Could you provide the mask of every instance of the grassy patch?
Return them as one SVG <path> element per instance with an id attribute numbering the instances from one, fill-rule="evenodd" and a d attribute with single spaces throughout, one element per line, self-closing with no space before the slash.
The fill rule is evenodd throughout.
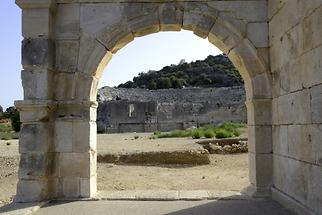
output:
<path id="1" fill-rule="evenodd" d="M 240 128 L 244 128 L 246 125 L 242 123 L 224 123 L 222 124 L 217 126 L 211 125 L 206 125 L 202 127 L 194 129 L 188 130 L 174 130 L 169 132 L 165 132 L 155 131 L 153 137 L 156 138 L 174 138 L 187 137 L 191 137 L 194 139 L 199 139 L 203 137 L 208 138 L 214 138 L 212 137 L 221 138 L 227 138 L 231 137 L 238 136 L 241 134 Z"/>
<path id="2" fill-rule="evenodd" d="M 19 138 L 19 134 L 13 131 L 12 128 L 12 127 L 10 122 L 3 122 L 1 123 L 0 124 L 0 140 L 8 140 L 17 139 Z"/>

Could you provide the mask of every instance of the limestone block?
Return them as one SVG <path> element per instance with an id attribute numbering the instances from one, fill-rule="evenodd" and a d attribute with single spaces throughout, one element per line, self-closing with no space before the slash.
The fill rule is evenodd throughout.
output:
<path id="1" fill-rule="evenodd" d="M 310 90 L 310 94 L 311 102 L 310 100 L 311 105 L 311 109 L 310 114 L 311 112 L 312 123 L 322 123 L 322 85 L 317 85 L 319 86 L 312 87 Z"/>
<path id="2" fill-rule="evenodd" d="M 104 67 L 108 62 L 111 58 L 112 54 L 99 42 L 97 40 L 90 37 L 82 36 L 80 40 L 80 47 L 78 61 L 78 65 L 77 69 L 81 72 L 90 75 L 99 77 Z"/>
<path id="3" fill-rule="evenodd" d="M 54 0 L 16 0 L 15 2 L 20 8 L 25 9 L 29 9 L 33 8 L 38 9 L 54 9 Z"/>
<path id="4" fill-rule="evenodd" d="M 308 52 L 301 56 L 299 60 L 301 65 L 302 74 L 301 78 L 302 78 L 303 85 L 306 89 L 315 85 L 322 84 L 322 74 L 321 72 L 322 68 L 321 57 L 322 49 L 322 45 Z"/>
<path id="5" fill-rule="evenodd" d="M 278 124 L 292 124 L 294 121 L 294 95 L 293 93 L 291 94 L 285 95 L 278 98 L 277 100 L 278 106 L 277 104 L 278 111 L 277 109 L 278 115 Z"/>
<path id="6" fill-rule="evenodd" d="M 318 166 L 312 165 L 310 169 L 309 170 L 309 183 L 308 196 L 307 200 L 309 207 L 313 209 L 317 214 L 321 214 L 322 212 L 322 195 L 321 197 L 322 189 L 322 185 L 321 181 L 322 175 L 322 167 L 320 166 Z"/>
<path id="7" fill-rule="evenodd" d="M 56 69 L 61 72 L 76 72 L 77 70 L 77 66 L 79 50 L 79 41 L 77 40 L 58 40 L 56 43 Z"/>
<path id="8" fill-rule="evenodd" d="M 208 38 L 209 42 L 215 45 L 216 46 L 225 53 L 228 54 L 229 51 L 234 47 L 241 41 L 242 41 L 243 37 L 240 33 L 240 32 L 235 33 L 231 30 L 229 28 L 225 22 L 225 21 L 218 17 L 212 28 L 209 33 Z"/>
<path id="9" fill-rule="evenodd" d="M 247 33 L 247 21 L 243 19 L 239 19 L 237 18 L 235 13 L 230 11 L 222 11 L 224 12 L 219 12 L 219 17 L 225 22 L 225 26 L 233 33 L 237 35 L 242 35 L 242 37 L 246 37 Z"/>
<path id="10" fill-rule="evenodd" d="M 288 159 L 288 169 L 283 170 L 287 173 L 287 178 L 289 180 L 285 183 L 285 187 L 281 190 L 283 191 L 294 198 L 298 201 L 302 202 L 304 205 L 307 201 L 309 184 L 310 166 L 310 165 L 306 163 L 291 159 Z"/>
<path id="11" fill-rule="evenodd" d="M 57 103 L 57 108 L 55 112 L 55 118 L 57 118 L 57 120 L 70 121 L 78 120 L 79 121 L 89 121 L 96 122 L 96 113 L 97 103 L 93 102 L 86 101 L 80 102 L 82 101 L 75 101 L 63 102 L 63 101 Z"/>
<path id="12" fill-rule="evenodd" d="M 249 152 L 256 153 L 272 153 L 272 127 L 270 126 L 248 126 L 248 137 L 249 135 L 248 148 Z"/>
<path id="13" fill-rule="evenodd" d="M 89 178 L 80 178 L 80 193 L 81 197 L 85 198 L 89 198 L 94 196 L 97 192 L 97 177 L 95 176 L 93 176 Z"/>
<path id="14" fill-rule="evenodd" d="M 255 23 L 248 23 L 247 26 L 247 36 L 255 47 L 259 48 L 268 47 L 268 24 L 267 22 L 263 22 L 261 23 L 257 22 Z"/>
<path id="15" fill-rule="evenodd" d="M 251 94 L 253 99 L 265 99 L 263 98 L 270 99 L 272 96 L 272 92 L 271 87 L 272 83 L 271 76 L 268 75 L 270 74 L 264 73 L 260 74 L 259 74 L 253 77 L 251 80 L 252 93 Z"/>
<path id="16" fill-rule="evenodd" d="M 47 38 L 43 37 L 41 38 L 25 38 L 22 43 L 22 64 L 25 69 L 28 68 L 33 67 L 52 68 L 53 66 L 53 58 L 54 54 L 53 49 L 53 41 Z"/>
<path id="17" fill-rule="evenodd" d="M 239 71 L 241 70 L 245 73 L 241 72 L 241 73 L 244 79 L 250 79 L 255 76 L 262 73 L 269 71 L 267 66 L 262 59 L 259 58 L 255 47 L 252 45 L 248 39 L 244 39 L 244 40 L 237 45 L 237 46 L 232 49 L 228 55 L 231 60 Z"/>
<path id="18" fill-rule="evenodd" d="M 249 175 L 251 184 L 255 185 L 257 187 L 263 187 L 261 188 L 269 187 L 272 185 L 272 181 L 273 169 L 272 171 L 273 165 L 273 161 L 272 154 L 259 154 L 249 153 L 249 167 L 250 173 Z"/>
<path id="19" fill-rule="evenodd" d="M 322 138 L 322 125 L 320 124 L 314 124 L 308 126 L 309 134 L 311 139 L 312 151 L 313 155 L 314 153 L 314 159 L 316 164 L 321 166 L 322 164 L 322 146 L 321 142 Z"/>
<path id="20" fill-rule="evenodd" d="M 59 86 L 59 87 L 55 89 L 55 100 L 60 101 L 67 100 L 71 100 L 75 98 L 75 82 L 77 75 L 77 73 L 67 72 L 60 72 L 55 75 L 55 86 Z"/>
<path id="21" fill-rule="evenodd" d="M 185 11 L 184 13 L 183 20 L 183 24 L 182 28 L 186 30 L 190 30 L 194 32 L 194 34 L 203 38 L 207 38 L 209 34 L 210 31 L 215 23 L 216 19 L 216 18 L 204 16 L 201 14 L 195 13 L 192 11 Z"/>
<path id="22" fill-rule="evenodd" d="M 23 37 L 28 38 L 33 38 L 45 36 L 50 37 L 52 36 L 52 19 L 51 12 L 47 9 L 24 9 L 22 12 L 22 31 Z"/>
<path id="23" fill-rule="evenodd" d="M 322 12 L 322 8 L 320 7 L 319 7 L 311 14 L 304 19 L 303 24 L 303 40 L 304 38 L 303 47 L 304 51 L 307 51 L 312 49 L 320 45 L 322 45 L 322 29 L 316 26 L 321 26 L 322 24 L 322 20 L 321 16 Z"/>
<path id="24" fill-rule="evenodd" d="M 305 161 L 307 162 L 314 163 L 315 161 L 315 154 L 314 149 L 312 143 L 312 137 L 310 133 L 309 134 L 308 126 L 306 125 L 289 125 L 287 130 L 288 142 L 289 155 L 287 155 L 294 158 L 297 160 Z"/>
<path id="25" fill-rule="evenodd" d="M 275 125 L 279 125 L 279 117 L 278 119 L 279 115 L 278 110 L 279 110 L 278 105 L 278 100 L 277 98 L 273 98 L 272 101 L 272 124 Z"/>
<path id="26" fill-rule="evenodd" d="M 49 152 L 53 150 L 52 143 L 52 137 L 51 132 L 52 126 L 48 123 L 36 123 L 34 124 L 22 124 L 20 133 L 19 148 L 19 153 L 41 152 Z"/>
<path id="27" fill-rule="evenodd" d="M 306 89 L 294 93 L 294 99 L 292 105 L 293 109 L 290 110 L 293 112 L 294 122 L 298 124 L 307 124 L 311 123 L 311 109 L 310 104 L 311 100 L 310 95 L 310 90 Z"/>
<path id="28" fill-rule="evenodd" d="M 289 159 L 286 157 L 275 154 L 273 156 L 274 167 L 273 172 L 274 172 L 273 176 L 273 180 L 274 186 L 275 187 L 280 190 L 284 192 L 287 192 L 287 185 L 291 179 L 289 173 L 289 165 L 290 159 Z"/>
<path id="29" fill-rule="evenodd" d="M 272 19 L 273 16 L 277 13 L 280 8 L 284 6 L 284 5 L 287 0 L 270 0 L 268 3 L 268 18 L 271 19 Z"/>
<path id="30" fill-rule="evenodd" d="M 77 77 L 75 93 L 75 98 L 78 100 L 83 101 L 81 100 L 92 101 L 96 101 L 97 90 L 98 84 L 98 79 L 95 77 L 90 76 L 82 74 L 79 74 Z"/>
<path id="31" fill-rule="evenodd" d="M 80 192 L 80 181 L 78 177 L 65 177 L 62 179 L 63 189 L 63 196 L 66 197 L 70 198 L 77 197 L 81 197 Z"/>
<path id="32" fill-rule="evenodd" d="M 277 126 L 273 126 L 273 131 L 272 129 L 273 135 L 272 133 L 273 145 L 273 150 L 274 154 L 278 155 L 287 156 L 289 155 L 289 147 L 288 142 L 289 144 L 288 135 L 288 126 L 286 125 L 275 125 Z"/>
<path id="33" fill-rule="evenodd" d="M 95 175 L 96 171 L 96 152 L 89 152 L 85 153 L 60 153 L 58 156 L 57 164 L 58 170 L 58 176 L 61 177 L 75 177 L 88 178 Z"/>
<path id="34" fill-rule="evenodd" d="M 28 101 L 24 100 L 26 101 L 16 101 L 15 104 L 16 108 L 19 110 L 20 114 L 20 121 L 24 123 L 37 122 L 44 122 L 49 120 L 51 116 L 51 114 L 53 110 L 53 105 L 51 101 L 42 101 L 32 100 Z"/>
<path id="35" fill-rule="evenodd" d="M 19 171 L 18 173 L 19 179 L 32 180 L 34 180 L 42 178 L 50 177 L 54 171 L 54 165 L 55 157 L 54 153 L 23 153 L 21 155 L 19 167 Z"/>
<path id="36" fill-rule="evenodd" d="M 73 130 L 72 137 L 73 147 L 72 145 L 73 152 L 84 153 L 82 152 L 96 151 L 97 134 L 97 130 L 96 123 L 94 122 L 79 122 L 75 121 L 77 122 L 73 122 Z"/>
<path id="37" fill-rule="evenodd" d="M 46 180 L 19 180 L 17 186 L 17 194 L 15 198 L 16 203 L 17 202 L 37 202 L 45 200 L 49 197 L 48 191 L 49 191 L 48 181 Z"/>
<path id="38" fill-rule="evenodd" d="M 160 6 L 159 12 L 160 28 L 161 31 L 180 31 L 182 27 L 183 19 L 183 12 L 178 4 L 171 3 L 167 3 Z"/>
<path id="39" fill-rule="evenodd" d="M 73 133 L 73 122 L 67 121 L 57 121 L 55 122 L 54 139 L 55 147 L 55 151 L 60 152 L 68 153 L 73 151 L 73 141 L 72 137 Z"/>
<path id="40" fill-rule="evenodd" d="M 80 18 L 79 20 L 80 14 L 80 5 L 76 3 L 71 3 L 73 4 L 59 4 L 57 7 L 55 24 L 56 24 L 55 32 L 57 40 L 58 39 L 79 39 L 80 35 Z"/>
<path id="41" fill-rule="evenodd" d="M 154 33 L 156 33 L 160 31 L 160 26 L 159 17 L 157 12 L 148 13 L 144 13 L 143 11 L 144 16 L 142 16 L 131 19 L 128 20 L 128 27 L 131 32 L 132 30 L 132 32 L 135 37 L 139 37 Z"/>
<path id="42" fill-rule="evenodd" d="M 26 69 L 21 72 L 22 86 L 23 84 L 24 94 L 24 99 L 52 99 L 53 95 L 53 73 L 51 70 L 41 69 Z"/>
<path id="43" fill-rule="evenodd" d="M 83 35 L 86 35 L 94 38 L 99 35 L 107 29 L 118 26 L 121 21 L 125 19 L 125 14 L 123 11 L 123 7 L 118 3 L 111 3 L 107 4 L 101 3 L 97 3 L 95 4 L 81 4 L 80 9 L 80 27 Z"/>
<path id="44" fill-rule="evenodd" d="M 272 121 L 271 120 L 271 99 L 264 99 L 262 100 L 254 100 L 246 102 L 247 109 L 248 125 L 271 125 Z"/>
<path id="45" fill-rule="evenodd" d="M 267 3 L 264 1 L 234 1 L 236 2 L 228 1 L 209 1 L 208 4 L 211 7 L 215 8 L 220 11 L 227 11 L 234 12 L 237 19 L 243 19 L 251 22 L 258 21 L 256 22 L 262 21 L 266 21 L 267 19 Z"/>

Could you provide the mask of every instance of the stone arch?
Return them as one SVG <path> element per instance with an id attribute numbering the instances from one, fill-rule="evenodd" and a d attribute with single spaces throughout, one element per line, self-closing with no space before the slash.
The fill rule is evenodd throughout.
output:
<path id="1" fill-rule="evenodd" d="M 53 198 L 68 197 L 92 197 L 96 192 L 96 98 L 98 81 L 103 70 L 113 54 L 137 37 L 161 31 L 177 31 L 184 29 L 192 31 L 198 36 L 206 38 L 228 55 L 241 74 L 245 82 L 247 95 L 248 120 L 250 139 L 250 190 L 254 196 L 270 196 L 270 189 L 272 181 L 271 85 L 267 44 L 268 37 L 266 17 L 259 16 L 255 18 L 249 15 L 239 14 L 238 9 L 242 3 L 236 1 L 237 7 L 226 12 L 224 2 L 206 2 L 146 3 L 69 3 L 64 0 L 57 0 L 58 4 L 34 3 L 19 5 L 26 11 L 31 8 L 46 11 L 48 19 L 54 20 L 55 26 L 49 21 L 47 32 L 24 32 L 25 39 L 23 52 L 26 56 L 23 61 L 24 73 L 23 83 L 25 92 L 25 101 L 15 103 L 21 111 L 23 125 L 21 132 L 27 134 L 30 126 L 36 127 L 39 132 L 30 138 L 25 138 L 20 141 L 20 151 L 25 162 L 20 166 L 17 201 L 34 201 Z M 254 5 L 253 13 L 257 10 L 267 10 L 265 1 L 252 1 Z M 30 157 L 42 164 L 37 169 L 26 162 Z M 258 30 L 262 38 L 250 37 L 249 32 L 253 29 Z M 30 53 L 34 48 L 36 54 L 29 59 Z M 37 139 L 32 148 L 28 144 Z M 46 57 L 38 60 L 37 55 Z M 45 53 L 38 53 L 39 49 Z"/>

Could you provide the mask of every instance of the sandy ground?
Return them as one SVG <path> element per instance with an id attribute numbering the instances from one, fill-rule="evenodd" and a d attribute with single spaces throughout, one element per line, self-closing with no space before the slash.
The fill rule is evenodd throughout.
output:
<path id="1" fill-rule="evenodd" d="M 238 154 L 236 155 L 211 155 L 211 164 L 200 166 L 148 166 L 126 165 L 117 165 L 102 163 L 98 164 L 98 190 L 162 190 L 166 189 L 171 190 L 211 190 L 240 191 L 248 185 L 248 158 L 247 154 Z M 19 158 L 18 149 L 18 142 L 16 141 L 0 141 L 0 206 L 10 202 L 16 191 L 16 186 L 18 175 Z M 181 145 L 191 144 L 192 140 L 187 138 L 177 139 L 173 139 L 149 140 L 149 134 L 130 134 L 116 134 L 109 136 L 98 136 L 98 151 L 102 150 L 107 147 L 103 145 L 110 143 L 121 143 L 127 140 L 137 146 L 142 147 L 146 146 L 148 148 L 161 146 L 161 148 L 165 146 L 166 142 L 176 143 Z M 136 140 L 134 136 L 140 136 Z M 10 142 L 10 146 L 6 144 Z"/>

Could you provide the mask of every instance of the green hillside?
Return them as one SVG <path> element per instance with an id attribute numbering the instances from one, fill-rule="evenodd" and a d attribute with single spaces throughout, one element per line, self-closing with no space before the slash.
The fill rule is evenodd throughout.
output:
<path id="1" fill-rule="evenodd" d="M 120 88 L 133 88 L 160 89 L 177 88 L 190 87 L 224 87 L 239 86 L 243 84 L 243 81 L 240 75 L 226 55 L 221 55 L 213 56 L 209 55 L 205 60 L 200 60 L 189 63 L 183 61 L 176 65 L 166 66 L 158 71 L 149 71 L 145 73 L 139 73 L 139 75 L 133 78 L 133 81 L 129 81 L 118 86 Z"/>

